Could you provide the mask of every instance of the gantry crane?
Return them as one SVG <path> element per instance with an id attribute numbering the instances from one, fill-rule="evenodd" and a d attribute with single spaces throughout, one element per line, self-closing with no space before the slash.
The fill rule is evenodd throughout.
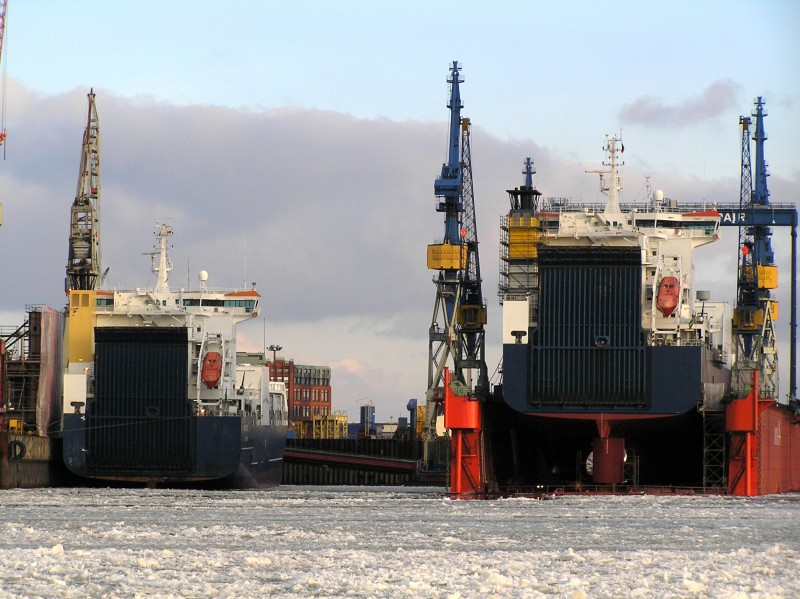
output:
<path id="1" fill-rule="evenodd" d="M 66 269 L 66 290 L 92 290 L 96 288 L 101 277 L 100 231 L 100 133 L 94 93 L 91 89 L 88 98 L 88 117 L 83 139 L 80 167 L 75 198 L 71 210 L 71 220 L 68 257 Z"/>
<path id="2" fill-rule="evenodd" d="M 462 104 L 459 85 L 463 82 L 457 61 L 450 66 L 450 97 L 447 105 L 450 110 L 448 161 L 442 165 L 441 175 L 434 182 L 434 193 L 437 198 L 436 211 L 444 214 L 444 236 L 442 241 L 428 246 L 427 259 L 428 268 L 439 272 L 434 278 L 436 297 L 432 321 L 429 331 L 429 360 L 425 420 L 423 435 L 429 439 L 435 435 L 435 422 L 444 394 L 444 373 L 449 364 L 454 379 L 476 398 L 488 396 L 489 386 L 485 357 L 485 338 L 486 308 L 482 296 L 471 160 L 470 121 L 460 115 Z M 473 370 L 477 372 L 473 392 Z"/>

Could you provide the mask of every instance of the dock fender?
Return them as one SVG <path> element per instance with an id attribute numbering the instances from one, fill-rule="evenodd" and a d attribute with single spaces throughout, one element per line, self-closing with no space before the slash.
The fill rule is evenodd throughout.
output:
<path id="1" fill-rule="evenodd" d="M 8 455 L 11 460 L 20 461 L 25 457 L 26 453 L 26 446 L 22 441 L 18 440 L 13 440 L 9 442 L 9 450 Z"/>

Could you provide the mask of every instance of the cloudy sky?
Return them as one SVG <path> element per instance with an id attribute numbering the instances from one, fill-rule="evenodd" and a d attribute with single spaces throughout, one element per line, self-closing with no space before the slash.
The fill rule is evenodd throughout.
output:
<path id="1" fill-rule="evenodd" d="M 508 208 L 506 189 L 521 184 L 523 159 L 534 158 L 537 187 L 546 195 L 600 201 L 596 177 L 583 171 L 600 165 L 604 135 L 620 134 L 626 144 L 623 201 L 643 201 L 646 177 L 669 197 L 688 202 L 739 202 L 740 115 L 750 113 L 755 96 L 766 97 L 771 202 L 795 202 L 800 190 L 800 41 L 796 34 L 800 5 L 792 0 L 646 3 L 639 2 L 309 1 L 194 1 L 10 0 L 3 56 L 4 119 L 8 134 L 0 175 L 3 226 L 0 230 L 0 325 L 19 324 L 27 304 L 62 306 L 70 204 L 74 198 L 89 88 L 95 88 L 101 129 L 103 267 L 109 267 L 108 286 L 142 286 L 152 283 L 148 257 L 155 220 L 170 221 L 175 229 L 172 286 L 196 285 L 198 270 L 208 270 L 212 287 L 240 287 L 255 281 L 263 296 L 263 316 L 242 329 L 241 347 L 254 350 L 279 343 L 287 359 L 333 367 L 333 406 L 358 418 L 358 406 L 372 400 L 382 421 L 404 415 L 408 399 L 425 397 L 429 329 L 436 293 L 425 265 L 425 246 L 443 235 L 442 215 L 434 211 L 433 183 L 447 155 L 449 63 L 462 63 L 464 115 L 472 118 L 472 156 L 484 290 L 490 309 L 487 331 L 489 371 L 494 372 L 500 356 L 500 315 L 497 302 L 499 216 Z M 723 229 L 724 241 L 698 251 L 698 278 L 715 298 L 733 301 L 735 292 L 736 229 Z M 789 233 L 776 229 L 774 243 L 781 270 L 781 393 L 788 392 Z"/>

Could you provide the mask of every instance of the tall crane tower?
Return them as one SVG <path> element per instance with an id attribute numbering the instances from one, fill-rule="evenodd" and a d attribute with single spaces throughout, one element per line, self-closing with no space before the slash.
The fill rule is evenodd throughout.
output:
<path id="1" fill-rule="evenodd" d="M 3 51 L 5 36 L 5 31 L 7 12 L 7 0 L 0 0 L 0 61 L 1 63 L 4 57 Z M 2 100 L 2 123 L 0 123 L 0 146 L 4 143 L 6 137 L 5 120 L 5 81 L 3 81 Z M 5 76 L 5 71 L 3 68 L 3 76 Z"/>
<path id="2" fill-rule="evenodd" d="M 3 51 L 5 35 L 5 31 L 7 12 L 7 0 L 0 0 L 0 64 L 1 66 L 4 56 Z M 2 103 L 0 119 L 0 145 L 4 144 L 6 136 L 5 121 L 5 86 L 3 83 L 2 88 Z M 2 204 L 0 201 L 0 227 L 2 224 Z M 5 70 L 3 69 L 3 78 L 5 75 Z M 2 149 L 5 153 L 5 148 Z"/>
<path id="3" fill-rule="evenodd" d="M 442 165 L 441 175 L 434 181 L 434 193 L 437 198 L 436 211 L 444 214 L 444 236 L 441 241 L 428 246 L 427 259 L 428 268 L 438 273 L 433 280 L 436 287 L 436 299 L 429 334 L 429 362 L 424 433 L 429 436 L 435 431 L 435 418 L 443 397 L 443 372 L 449 361 L 454 379 L 471 391 L 473 387 L 473 371 L 478 371 L 473 394 L 479 398 L 488 396 L 489 386 L 485 355 L 485 339 L 486 307 L 483 301 L 478 251 L 478 241 L 473 187 L 469 119 L 461 117 L 462 104 L 459 85 L 463 82 L 457 61 L 453 61 L 448 79 L 450 94 L 447 106 L 450 110 L 448 161 Z"/>
<path id="4" fill-rule="evenodd" d="M 759 385 L 759 397 L 774 399 L 778 397 L 777 349 L 774 323 L 778 316 L 778 303 L 771 296 L 771 290 L 778 287 L 778 273 L 771 242 L 772 228 L 762 224 L 748 224 L 739 228 L 737 299 L 734 315 L 734 330 L 737 336 L 736 360 L 737 370 L 754 369 L 758 371 Z M 740 122 L 742 131 L 740 210 L 762 209 L 770 205 L 767 184 L 767 166 L 764 154 L 765 131 L 763 122 L 766 115 L 762 98 L 758 97 L 755 103 L 755 109 L 751 116 L 755 119 L 755 130 L 751 137 L 755 142 L 755 178 L 752 174 L 750 152 L 751 118 L 742 116 Z"/>
<path id="5" fill-rule="evenodd" d="M 101 271 L 100 237 L 100 133 L 94 93 L 91 89 L 88 98 L 88 117 L 83 139 L 80 167 L 75 198 L 71 208 L 71 220 L 68 257 L 66 269 L 66 290 L 93 290 L 98 285 Z"/>
<path id="6" fill-rule="evenodd" d="M 740 117 L 741 133 L 741 171 L 739 211 L 740 219 L 736 306 L 733 315 L 733 329 L 736 336 L 735 361 L 732 372 L 732 395 L 725 412 L 726 428 L 730 436 L 728 489 L 731 494 L 749 496 L 764 493 L 761 457 L 766 433 L 761 426 L 761 412 L 778 399 L 778 379 L 775 322 L 778 316 L 778 303 L 771 296 L 771 290 L 778 287 L 778 273 L 771 242 L 772 228 L 776 223 L 776 217 L 770 205 L 767 184 L 767 167 L 764 155 L 765 134 L 763 120 L 766 115 L 762 98 L 758 97 L 751 117 L 755 118 L 755 132 L 751 134 L 756 146 L 755 177 L 751 167 L 750 143 L 752 122 L 750 117 Z M 793 374 L 790 386 L 794 386 Z"/>

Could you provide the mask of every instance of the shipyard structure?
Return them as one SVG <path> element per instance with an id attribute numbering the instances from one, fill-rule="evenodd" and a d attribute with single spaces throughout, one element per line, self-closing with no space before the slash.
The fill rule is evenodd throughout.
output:
<path id="1" fill-rule="evenodd" d="M 752 117 L 742 117 L 741 198 L 734 204 L 681 204 L 658 191 L 649 193 L 645 204 L 624 204 L 621 199 L 622 140 L 614 136 L 605 138 L 606 159 L 596 171 L 605 202 L 592 205 L 544 195 L 533 186 L 533 161 L 524 161 L 524 185 L 508 190 L 509 210 L 501 220 L 499 300 L 502 306 L 502 380 L 489 390 L 483 353 L 485 310 L 480 289 L 468 131 L 469 120 L 461 117 L 460 69 L 454 61 L 450 78 L 450 160 L 434 184 L 438 212 L 445 212 L 445 237 L 428 248 L 428 267 L 435 271 L 436 307 L 431 328 L 426 430 L 430 439 L 435 415 L 442 414 L 450 436 L 449 489 L 455 497 L 487 497 L 515 494 L 636 492 L 665 493 L 687 492 L 753 495 L 800 490 L 800 413 L 796 397 L 796 207 L 769 203 L 764 156 L 764 102 L 758 98 Z M 776 336 L 778 271 L 771 246 L 772 228 L 783 226 L 792 228 L 792 299 L 788 317 L 791 333 L 789 401 L 778 401 Z M 696 249 L 717 242 L 722 226 L 739 235 L 736 302 L 733 306 L 714 296 L 695 276 Z M 750 141 L 756 144 L 755 170 L 751 169 Z"/>

